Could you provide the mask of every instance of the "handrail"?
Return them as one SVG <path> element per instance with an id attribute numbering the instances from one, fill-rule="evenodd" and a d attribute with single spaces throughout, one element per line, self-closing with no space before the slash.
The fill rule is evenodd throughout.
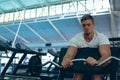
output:
<path id="1" fill-rule="evenodd" d="M 106 59 L 102 61 L 97 65 L 95 66 L 100 66 L 106 62 L 112 59 L 119 61 L 120 61 L 120 59 L 116 57 L 112 56 L 111 56 Z"/>
<path id="2" fill-rule="evenodd" d="M 100 66 L 108 61 L 112 59 L 119 61 L 120 61 L 120 59 L 116 57 L 112 56 L 111 56 L 106 59 L 100 62 L 99 64 L 95 65 L 96 66 Z M 51 63 L 58 67 L 58 68 L 62 68 L 62 66 L 57 63 L 53 61 L 49 61 L 45 63 L 46 64 L 47 63 Z M 86 59 L 84 58 L 80 58 L 76 59 L 72 59 L 71 61 L 73 62 L 80 61 L 86 61 Z M 43 65 L 44 65 L 44 64 L 43 64 Z"/>

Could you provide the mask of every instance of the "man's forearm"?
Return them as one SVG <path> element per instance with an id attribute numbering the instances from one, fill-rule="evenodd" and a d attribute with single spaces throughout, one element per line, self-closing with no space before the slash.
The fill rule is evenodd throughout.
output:
<path id="1" fill-rule="evenodd" d="M 67 51 L 66 55 L 64 56 L 63 60 L 67 58 L 67 59 L 71 59 L 70 60 L 74 58 L 77 52 L 77 48 L 72 46 L 70 46 Z"/>
<path id="2" fill-rule="evenodd" d="M 109 57 L 111 56 L 103 56 L 98 60 L 98 64 L 102 61 L 108 58 Z M 102 65 L 100 66 L 104 67 L 108 65 L 111 61 L 110 59 L 109 61 Z"/>

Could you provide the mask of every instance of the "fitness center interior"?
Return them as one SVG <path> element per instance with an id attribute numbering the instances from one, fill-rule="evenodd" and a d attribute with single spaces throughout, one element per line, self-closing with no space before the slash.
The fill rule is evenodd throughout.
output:
<path id="1" fill-rule="evenodd" d="M 74 66 L 75 64 L 77 65 L 67 69 L 65 69 L 61 66 L 61 62 L 68 48 L 69 40 L 78 33 L 82 32 L 81 23 L 81 18 L 84 14 L 88 14 L 92 15 L 95 21 L 95 30 L 100 32 L 107 36 L 110 42 L 110 46 L 112 54 L 112 56 L 101 63 L 102 64 L 103 64 L 108 61 L 106 60 L 111 60 L 110 67 L 107 67 L 104 71 L 103 69 L 102 71 L 100 66 L 94 66 L 89 68 L 87 67 L 82 67 L 81 69 L 86 71 L 86 70 L 90 71 L 85 73 L 87 73 L 93 74 L 91 73 L 97 73 L 97 72 L 103 75 L 105 77 L 101 80 L 120 80 L 120 57 L 119 59 L 120 53 L 120 0 L 0 0 L 0 80 L 73 80 L 73 76 L 75 72 L 79 72 L 80 71 L 79 67 L 79 63 L 80 61 L 76 59 L 72 61 L 75 61 Z M 86 51 L 90 53 L 94 49 L 88 48 L 87 48 L 82 52 Z M 97 53 L 98 49 L 94 48 L 95 53 Z M 85 59 L 80 59 L 83 60 Z"/>

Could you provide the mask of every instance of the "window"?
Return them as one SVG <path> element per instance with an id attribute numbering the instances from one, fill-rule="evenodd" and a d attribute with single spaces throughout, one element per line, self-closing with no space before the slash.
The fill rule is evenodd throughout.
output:
<path id="1" fill-rule="evenodd" d="M 31 11 L 32 10 L 26 10 L 25 13 L 25 19 L 29 19 L 31 14 L 30 15 Z"/>
<path id="2" fill-rule="evenodd" d="M 110 8 L 109 1 L 107 0 L 103 0 L 102 2 L 103 8 Z"/>
<path id="3" fill-rule="evenodd" d="M 69 11 L 70 13 L 73 12 L 77 12 L 77 2 L 72 2 L 71 4 L 70 2 L 70 7 Z"/>
<path id="4" fill-rule="evenodd" d="M 69 4 L 63 4 L 63 13 L 68 13 L 69 9 Z"/>
<path id="5" fill-rule="evenodd" d="M 50 6 L 50 10 L 49 15 L 55 15 L 56 13 L 56 7 L 54 6 Z"/>
<path id="6" fill-rule="evenodd" d="M 41 17 L 42 15 L 42 8 L 38 8 L 37 11 L 36 17 Z"/>
<path id="7" fill-rule="evenodd" d="M 32 9 L 30 15 L 31 18 L 35 18 L 36 16 L 35 17 L 36 9 Z"/>
<path id="8" fill-rule="evenodd" d="M 86 2 L 86 9 L 91 10 L 95 9 L 94 8 L 94 3 L 89 0 L 87 1 Z"/>
<path id="9" fill-rule="evenodd" d="M 56 5 L 56 14 L 61 14 L 62 12 L 62 5 Z"/>
<path id="10" fill-rule="evenodd" d="M 94 8 L 98 10 L 101 9 L 102 9 L 102 1 L 100 0 L 99 1 L 95 1 L 94 4 Z"/>
<path id="11" fill-rule="evenodd" d="M 14 13 L 10 13 L 9 16 L 9 21 L 13 21 L 14 19 Z"/>
<path id="12" fill-rule="evenodd" d="M 9 13 L 6 13 L 4 19 L 5 17 L 4 21 L 7 22 L 9 21 Z"/>
<path id="13" fill-rule="evenodd" d="M 78 11 L 83 12 L 81 11 L 85 11 L 85 5 L 84 1 L 80 1 L 82 2 L 78 2 Z"/>
<path id="14" fill-rule="evenodd" d="M 0 17 L 0 22 L 3 22 L 4 20 L 4 14 L 1 14 Z"/>
<path id="15" fill-rule="evenodd" d="M 41 8 L 37 8 L 33 9 L 25 10 L 20 11 L 11 13 L 1 14 L 0 18 L 1 18 L 0 22 L 4 22 L 11 21 L 21 20 L 21 18 L 25 19 L 36 18 L 40 17 L 51 16 L 51 15 L 54 16 L 59 14 L 60 15 L 62 14 L 63 16 L 67 15 L 71 13 L 75 14 L 75 13 L 79 12 L 81 14 L 85 13 L 86 11 L 91 13 L 94 12 L 92 13 L 97 13 L 98 11 L 101 12 L 108 12 L 108 11 L 110 7 L 109 0 L 74 0 L 71 2 L 67 3 L 63 3 L 55 5 L 43 6 Z M 64 15 L 63 14 L 64 12 Z"/>
<path id="16" fill-rule="evenodd" d="M 14 16 L 14 20 L 19 20 L 20 19 L 19 12 L 15 12 Z"/>
<path id="17" fill-rule="evenodd" d="M 42 10 L 42 16 L 48 16 L 48 7 L 43 7 Z"/>

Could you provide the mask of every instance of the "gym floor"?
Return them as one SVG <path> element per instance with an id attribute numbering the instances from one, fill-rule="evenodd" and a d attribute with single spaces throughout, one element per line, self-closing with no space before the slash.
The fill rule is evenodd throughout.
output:
<path id="1" fill-rule="evenodd" d="M 1 80 L 58 80 L 56 79 L 44 79 L 36 78 L 24 77 L 21 78 L 17 77 L 5 77 L 4 79 L 0 79 Z M 72 80 L 72 78 L 66 78 L 63 80 Z"/>
<path id="2" fill-rule="evenodd" d="M 55 75 L 56 74 L 51 75 L 53 74 L 48 74 L 42 73 L 41 76 L 41 78 L 37 77 L 23 76 L 17 75 L 5 74 L 5 77 L 4 78 L 0 78 L 0 80 L 59 80 L 57 79 L 58 75 L 57 74 Z M 72 78 L 66 78 L 63 80 L 72 80 Z"/>

